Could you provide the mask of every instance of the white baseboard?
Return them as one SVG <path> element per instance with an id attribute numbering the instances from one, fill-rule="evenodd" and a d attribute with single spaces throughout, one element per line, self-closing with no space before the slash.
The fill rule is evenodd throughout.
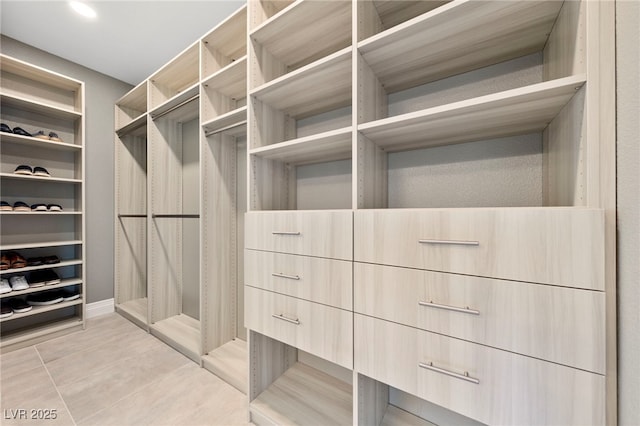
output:
<path id="1" fill-rule="evenodd" d="M 113 313 L 115 310 L 115 305 L 114 300 L 113 298 L 107 299 L 96 302 L 90 303 L 86 305 L 86 314 L 88 319 L 102 315 Z"/>

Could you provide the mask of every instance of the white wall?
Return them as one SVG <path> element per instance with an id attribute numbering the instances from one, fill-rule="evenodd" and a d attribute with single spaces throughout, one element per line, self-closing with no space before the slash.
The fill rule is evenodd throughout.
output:
<path id="1" fill-rule="evenodd" d="M 618 218 L 618 382 L 619 425 L 640 426 L 640 172 L 640 31 L 640 2 L 636 0 L 622 0 L 616 2 L 617 86 L 617 184 Z"/>
<path id="2" fill-rule="evenodd" d="M 114 146 L 114 102 L 133 87 L 130 85 L 7 37 L 3 35 L 1 41 L 2 53 L 85 82 L 86 124 L 86 177 L 86 221 L 87 233 L 86 237 L 87 303 L 114 298 Z"/>

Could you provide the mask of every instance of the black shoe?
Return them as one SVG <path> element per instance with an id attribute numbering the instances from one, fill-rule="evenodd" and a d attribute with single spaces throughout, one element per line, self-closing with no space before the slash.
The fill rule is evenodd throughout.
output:
<path id="1" fill-rule="evenodd" d="M 44 269 L 46 270 L 42 270 L 42 273 L 45 281 L 45 285 L 51 285 L 58 284 L 62 281 L 61 280 L 57 273 L 51 269 Z"/>
<path id="2" fill-rule="evenodd" d="M 63 142 L 63 141 L 56 133 L 52 132 L 50 132 L 49 135 L 48 134 L 50 140 L 58 142 Z"/>
<path id="3" fill-rule="evenodd" d="M 65 288 L 63 290 L 62 288 L 62 293 L 63 301 L 68 301 L 75 300 L 80 298 L 80 294 L 78 290 Z"/>
<path id="4" fill-rule="evenodd" d="M 53 255 L 51 256 L 47 256 L 42 258 L 43 263 L 46 264 L 55 264 L 60 263 L 60 259 L 57 256 Z"/>
<path id="5" fill-rule="evenodd" d="M 42 204 L 41 203 L 37 204 L 33 204 L 31 207 L 31 211 L 42 211 L 46 212 L 47 211 L 47 207 L 46 204 Z"/>
<path id="6" fill-rule="evenodd" d="M 31 210 L 30 206 L 23 202 L 19 201 L 15 203 L 14 202 L 13 210 L 16 211 L 31 211 Z"/>
<path id="7" fill-rule="evenodd" d="M 26 300 L 29 305 L 34 306 L 42 306 L 51 305 L 62 302 L 63 300 L 62 292 L 57 290 L 49 290 L 29 295 Z"/>
<path id="8" fill-rule="evenodd" d="M 7 125 L 3 123 L 0 123 L 0 131 L 9 133 L 13 133 L 12 129 Z"/>
<path id="9" fill-rule="evenodd" d="M 27 165 L 18 165 L 14 171 L 14 174 L 29 175 L 33 175 L 33 171 L 31 167 Z"/>
<path id="10" fill-rule="evenodd" d="M 35 257 L 31 258 L 28 258 L 27 261 L 27 266 L 39 266 L 43 264 L 43 260 L 42 257 Z"/>
<path id="11" fill-rule="evenodd" d="M 37 166 L 33 168 L 33 174 L 37 176 L 47 177 L 51 177 L 50 176 L 49 172 L 43 167 Z"/>
<path id="12" fill-rule="evenodd" d="M 0 201 L 0 211 L 12 211 L 13 209 L 13 208 L 8 202 L 4 201 Z"/>
<path id="13" fill-rule="evenodd" d="M 5 318 L 9 317 L 13 314 L 13 310 L 10 306 L 8 302 L 6 302 L 3 300 L 0 305 L 0 318 Z"/>
<path id="14" fill-rule="evenodd" d="M 57 204 L 48 204 L 47 207 L 49 211 L 61 212 L 63 210 L 61 206 Z"/>
<path id="15" fill-rule="evenodd" d="M 32 306 L 28 304 L 24 301 L 21 299 L 18 298 L 14 299 L 10 299 L 9 304 L 14 313 L 22 313 L 30 311 L 32 308 Z"/>
<path id="16" fill-rule="evenodd" d="M 13 133 L 19 135 L 31 137 L 32 135 L 23 129 L 19 127 L 15 127 L 13 130 Z"/>
<path id="17" fill-rule="evenodd" d="M 42 270 L 37 270 L 32 272 L 31 272 L 29 276 L 28 281 L 29 286 L 34 288 L 39 287 L 46 285 L 46 277 Z M 29 264 L 27 265 L 32 266 L 30 262 Z M 37 265 L 32 265 L 35 266 Z"/>
<path id="18" fill-rule="evenodd" d="M 33 137 L 45 140 L 49 140 L 50 138 L 41 130 L 34 134 L 33 133 Z"/>

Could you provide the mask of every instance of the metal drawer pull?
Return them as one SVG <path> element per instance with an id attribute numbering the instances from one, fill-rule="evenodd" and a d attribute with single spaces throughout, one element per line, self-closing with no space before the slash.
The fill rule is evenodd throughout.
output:
<path id="1" fill-rule="evenodd" d="M 272 314 L 272 317 L 288 322 L 298 325 L 300 325 L 300 321 L 297 319 L 292 319 L 284 316 L 284 314 Z"/>
<path id="2" fill-rule="evenodd" d="M 420 301 L 417 303 L 421 306 L 424 306 L 453 311 L 458 312 L 471 314 L 475 315 L 479 315 L 481 313 L 477 310 L 475 310 L 468 307 L 463 308 L 459 307 L 441 304 L 434 303 L 431 301 L 428 302 L 424 301 Z"/>
<path id="3" fill-rule="evenodd" d="M 275 235 L 298 235 L 302 234 L 300 232 L 288 231 L 272 231 L 272 234 Z"/>
<path id="4" fill-rule="evenodd" d="M 452 240 L 445 240 L 425 239 L 421 239 L 417 241 L 421 244 L 428 244 L 451 245 L 456 245 L 475 246 L 479 246 L 479 241 Z"/>
<path id="5" fill-rule="evenodd" d="M 275 277 L 290 279 L 295 280 L 300 280 L 300 277 L 297 275 L 289 275 L 281 273 L 272 273 L 271 275 Z"/>
<path id="6" fill-rule="evenodd" d="M 451 371 L 434 366 L 432 362 L 427 363 L 418 363 L 419 367 L 437 372 L 443 374 L 456 378 L 470 382 L 475 384 L 479 384 L 479 379 L 474 378 L 469 376 L 469 373 L 465 371 L 463 374 L 456 373 Z"/>

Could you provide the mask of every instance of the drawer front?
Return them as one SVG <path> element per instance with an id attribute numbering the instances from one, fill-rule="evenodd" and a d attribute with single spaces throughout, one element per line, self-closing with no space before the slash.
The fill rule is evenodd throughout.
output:
<path id="1" fill-rule="evenodd" d="M 456 339 L 377 319 L 355 314 L 355 371 L 486 424 L 507 425 L 561 424 L 588 425 L 604 424 L 605 381 L 604 376 Z"/>
<path id="2" fill-rule="evenodd" d="M 260 250 L 322 257 L 346 260 L 352 260 L 353 256 L 352 244 L 353 228 L 353 211 L 270 211 L 268 212 L 250 212 L 245 214 L 245 248 Z"/>
<path id="3" fill-rule="evenodd" d="M 605 294 L 601 292 L 501 280 L 360 263 L 354 263 L 354 311 L 367 315 L 543 359 L 603 374 L 605 373 Z"/>
<path id="4" fill-rule="evenodd" d="M 298 299 L 264 290 L 245 286 L 245 324 L 247 328 L 335 363 L 349 369 L 353 367 L 353 316 L 352 312 Z"/>
<path id="5" fill-rule="evenodd" d="M 505 208 L 499 209 L 372 210 L 357 211 L 354 216 L 354 260 L 359 261 L 497 278 L 600 290 L 604 290 L 604 213 L 599 209 L 567 208 Z"/>
<path id="6" fill-rule="evenodd" d="M 352 268 L 353 262 L 321 258 L 251 250 L 245 250 L 245 284 L 279 293 L 352 311 Z"/>

